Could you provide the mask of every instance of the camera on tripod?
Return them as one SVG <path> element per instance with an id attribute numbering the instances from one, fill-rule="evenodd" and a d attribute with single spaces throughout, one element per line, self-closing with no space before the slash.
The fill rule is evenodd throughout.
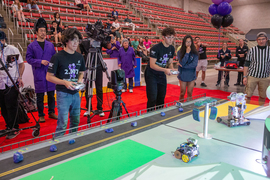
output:
<path id="1" fill-rule="evenodd" d="M 125 71 L 121 69 L 119 69 L 117 70 L 111 71 L 111 82 L 108 82 L 108 83 L 107 87 L 114 90 L 114 92 L 117 92 L 122 90 L 125 85 Z"/>
<path id="2" fill-rule="evenodd" d="M 101 46 L 106 48 L 106 44 L 111 41 L 111 36 L 109 36 L 111 32 L 111 30 L 109 29 L 104 29 L 104 26 L 100 23 L 102 22 L 98 21 L 94 24 L 87 24 L 86 29 L 87 30 L 85 30 L 89 38 L 94 39 L 93 44 L 91 41 L 91 46 L 96 48 L 97 47 L 101 47 Z"/>

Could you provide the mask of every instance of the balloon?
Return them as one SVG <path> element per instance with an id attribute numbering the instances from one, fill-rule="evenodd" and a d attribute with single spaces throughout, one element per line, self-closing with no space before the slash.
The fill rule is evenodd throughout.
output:
<path id="1" fill-rule="evenodd" d="M 270 100 L 270 86 L 269 86 L 266 91 L 266 94 L 269 100 Z"/>
<path id="2" fill-rule="evenodd" d="M 219 29 L 220 28 L 222 23 L 223 17 L 218 14 L 216 14 L 212 16 L 211 21 L 211 22 L 215 28 Z"/>
<path id="3" fill-rule="evenodd" d="M 212 16 L 213 15 L 217 14 L 217 7 L 219 7 L 215 4 L 211 4 L 209 7 L 209 12 Z"/>
<path id="4" fill-rule="evenodd" d="M 232 7 L 229 3 L 229 10 L 227 14 L 227 15 L 231 13 L 232 11 Z"/>
<path id="5" fill-rule="evenodd" d="M 224 0 L 212 0 L 213 3 L 217 5 L 218 5 Z"/>
<path id="6" fill-rule="evenodd" d="M 223 2 L 227 2 L 230 3 L 234 0 L 223 0 Z"/>
<path id="7" fill-rule="evenodd" d="M 223 27 L 227 27 L 231 25 L 233 23 L 233 19 L 234 20 L 232 15 L 229 14 L 225 16 L 224 15 L 222 25 Z"/>
<path id="8" fill-rule="evenodd" d="M 226 2 L 223 2 L 219 4 L 217 8 L 217 11 L 219 15 L 224 16 L 228 14 L 230 8 L 230 4 Z"/>

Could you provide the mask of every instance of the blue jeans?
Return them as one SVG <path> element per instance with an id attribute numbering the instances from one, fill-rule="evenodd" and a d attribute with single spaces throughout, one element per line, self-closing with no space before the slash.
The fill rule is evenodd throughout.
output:
<path id="1" fill-rule="evenodd" d="M 55 137 L 59 136 L 63 136 L 67 127 L 68 119 L 68 115 L 69 113 L 70 123 L 69 128 L 73 128 L 78 126 L 80 121 L 80 97 L 78 92 L 75 94 L 71 94 L 59 91 L 57 91 L 57 100 L 58 114 L 58 118 L 56 132 Z M 78 130 L 76 128 L 72 130 L 71 129 L 70 133 L 75 132 Z M 63 131 L 64 132 L 59 132 L 59 131 Z"/>
<path id="2" fill-rule="evenodd" d="M 27 4 L 26 6 L 29 10 L 34 9 L 36 9 L 38 12 L 40 10 L 37 4 L 34 4 L 32 7 L 31 4 Z"/>

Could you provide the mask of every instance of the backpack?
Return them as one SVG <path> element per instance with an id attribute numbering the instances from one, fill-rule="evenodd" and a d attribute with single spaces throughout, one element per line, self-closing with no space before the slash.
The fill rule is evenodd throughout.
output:
<path id="1" fill-rule="evenodd" d="M 23 88 L 21 93 L 24 99 L 20 99 L 21 102 L 25 110 L 27 110 L 27 112 L 33 112 L 37 111 L 36 95 L 34 89 L 29 86 L 25 88 Z"/>

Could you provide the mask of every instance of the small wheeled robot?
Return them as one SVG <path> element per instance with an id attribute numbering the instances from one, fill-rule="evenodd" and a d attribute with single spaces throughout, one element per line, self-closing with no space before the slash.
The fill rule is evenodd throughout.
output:
<path id="1" fill-rule="evenodd" d="M 233 102 L 236 102 L 234 107 L 232 106 L 228 106 L 228 116 L 221 117 L 217 117 L 217 121 L 218 123 L 223 122 L 229 127 L 244 125 L 250 125 L 250 120 L 246 119 L 244 116 L 244 112 L 246 108 L 246 103 L 245 98 L 246 94 L 241 93 L 237 93 L 233 92 L 229 97 L 228 95 L 228 99 Z"/>
<path id="2" fill-rule="evenodd" d="M 197 157 L 199 154 L 199 145 L 197 144 L 197 140 L 192 138 L 188 138 L 187 141 L 187 142 L 180 144 L 180 147 L 177 147 L 176 151 L 174 153 L 175 158 L 180 159 L 182 159 L 183 162 L 187 163 L 193 159 L 193 157 Z"/>

